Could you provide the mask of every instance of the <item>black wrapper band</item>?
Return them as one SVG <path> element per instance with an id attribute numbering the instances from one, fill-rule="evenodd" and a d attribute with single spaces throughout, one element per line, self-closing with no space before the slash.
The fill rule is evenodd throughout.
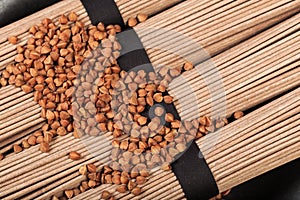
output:
<path id="1" fill-rule="evenodd" d="M 123 70 L 128 71 L 132 70 L 137 71 L 142 69 L 148 72 L 154 71 L 153 67 L 143 46 L 143 45 L 140 40 L 136 33 L 133 29 L 129 29 L 117 34 L 117 36 L 118 40 L 122 47 L 121 54 L 121 55 L 118 60 L 118 62 L 120 66 Z"/>
<path id="2" fill-rule="evenodd" d="M 192 142 L 188 150 L 172 164 L 172 169 L 176 176 L 188 200 L 207 200 L 212 197 L 219 193 L 215 180 L 207 164 L 195 142 Z M 120 33 L 117 37 L 122 47 L 121 57 L 117 60 L 121 68 L 126 71 L 134 70 L 134 71 L 142 69 L 148 72 L 150 71 L 154 71 L 153 67 L 143 46 L 140 40 L 134 30 L 130 28 L 130 30 Z M 160 105 L 164 107 L 166 111 L 173 114 L 176 119 L 180 120 L 179 115 L 174 105 L 175 104 L 170 104 L 160 103 Z M 148 117 L 148 111 L 147 111 L 141 114 Z"/>
<path id="3" fill-rule="evenodd" d="M 100 22 L 102 22 L 106 25 L 113 24 L 117 24 L 124 28 L 125 26 L 123 19 L 116 4 L 114 0 L 81 0 L 81 1 L 85 8 L 93 25 L 97 25 Z"/>
<path id="4" fill-rule="evenodd" d="M 193 142 L 187 151 L 176 161 L 172 165 L 172 169 L 176 176 L 188 200 L 207 200 L 210 198 L 219 194 L 218 188 L 214 178 L 211 171 L 202 155 L 202 154 L 197 145 Z"/>
<path id="5" fill-rule="evenodd" d="M 49 6 L 60 1 L 61 0 L 10 0 L 0 0 L 0 27 L 3 27 L 9 24 L 21 19 Z"/>

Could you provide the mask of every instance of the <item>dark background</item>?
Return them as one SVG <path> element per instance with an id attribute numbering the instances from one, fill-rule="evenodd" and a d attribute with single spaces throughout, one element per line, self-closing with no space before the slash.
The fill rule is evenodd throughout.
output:
<path id="1" fill-rule="evenodd" d="M 224 200 L 300 200 L 300 159 L 295 161 L 272 171 L 245 183 L 233 189 L 231 193 Z M 27 16 L 35 12 L 53 4 L 60 0 L 0 0 L 0 28 L 10 23 Z"/>

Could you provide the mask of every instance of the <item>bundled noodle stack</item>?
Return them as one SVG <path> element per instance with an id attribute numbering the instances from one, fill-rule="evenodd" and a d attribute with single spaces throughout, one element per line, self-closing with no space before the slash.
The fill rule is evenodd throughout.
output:
<path id="1" fill-rule="evenodd" d="M 202 151 L 215 178 L 219 191 L 225 191 L 230 188 L 295 159 L 299 158 L 299 107 L 298 103 L 299 87 L 289 93 L 270 103 L 254 111 L 242 118 L 230 124 L 216 132 L 206 136 L 196 142 Z M 11 158 L 7 158 L 7 165 L 1 167 L 1 181 L 7 180 L 1 183 L 1 193 L 5 194 L 20 188 L 25 187 L 24 189 L 12 194 L 6 199 L 17 198 L 23 194 L 28 190 L 34 190 L 44 185 L 43 189 L 38 190 L 22 198 L 27 199 L 43 199 L 53 195 L 57 195 L 63 190 L 74 186 L 79 181 L 84 180 L 84 177 L 78 174 L 76 165 L 82 164 L 99 160 L 104 161 L 108 159 L 110 142 L 103 142 L 103 146 L 97 147 L 93 149 L 98 152 L 99 157 L 91 157 L 87 151 L 79 141 L 67 147 L 71 149 L 76 149 L 80 152 L 88 155 L 81 161 L 76 163 L 67 160 L 64 143 L 68 143 L 72 139 L 66 136 L 65 140 L 58 139 L 54 146 L 55 153 L 47 157 L 38 154 L 35 149 L 31 149 Z M 156 169 L 151 175 L 148 182 L 142 187 L 143 191 L 140 196 L 135 197 L 131 194 L 114 194 L 117 199 L 138 199 L 143 198 L 160 199 L 183 198 L 184 194 L 175 176 L 172 172 L 167 172 Z M 103 190 L 114 191 L 116 186 L 107 185 L 103 185 L 95 189 L 84 192 L 73 199 L 99 199 L 99 195 Z M 35 181 L 42 180 L 44 181 L 33 185 Z M 91 139 L 85 141 L 84 137 L 83 141 L 89 143 Z M 12 173 L 15 169 L 18 173 Z M 105 138 L 99 138 L 100 141 Z M 21 162 L 25 164 L 18 164 Z"/>
<path id="2" fill-rule="evenodd" d="M 188 114 L 181 116 L 185 119 L 190 119 L 200 115 L 206 115 L 217 116 L 221 114 L 225 116 L 229 116 L 237 110 L 246 110 L 300 85 L 299 79 L 300 51 L 299 47 L 300 35 L 299 13 L 293 17 L 238 45 L 214 57 L 209 61 L 201 63 L 193 70 L 173 81 L 170 86 L 170 93 L 178 99 L 175 103 L 177 109 Z M 197 108 L 192 106 L 192 101 L 198 101 Z"/>
<path id="3" fill-rule="evenodd" d="M 135 29 L 143 44 L 154 68 L 158 71 L 161 66 L 172 67 L 177 67 L 182 65 L 185 61 L 190 61 L 195 64 L 207 59 L 211 56 L 226 49 L 243 40 L 292 15 L 300 9 L 298 1 L 285 1 L 273 0 L 268 3 L 273 6 L 267 6 L 263 3 L 258 1 L 209 1 L 199 2 L 190 0 L 179 4 L 168 10 L 153 17 L 146 22 L 138 25 Z M 4 123 L 1 133 L 5 133 L 10 139 L 4 142 L 2 147 L 0 153 L 4 153 L 11 148 L 11 144 L 15 142 L 20 143 L 21 138 L 36 130 L 42 126 L 42 119 L 39 118 L 39 109 L 32 99 L 33 94 L 25 94 L 18 88 L 11 89 L 8 87 L 1 89 L 0 98 L 2 120 L 13 116 L 14 120 L 1 121 Z M 79 1 L 64 1 L 20 21 L 16 23 L 27 24 L 18 26 L 23 28 L 15 29 L 16 25 L 13 24 L 1 29 L 0 33 L 6 36 L 20 34 L 20 45 L 24 45 L 29 37 L 27 31 L 31 25 L 36 23 L 44 17 L 54 18 L 71 10 L 79 13 L 78 19 L 89 25 L 90 21 L 88 15 L 83 6 Z M 10 44 L 6 40 L 1 43 L 1 54 L 0 65 L 3 69 L 9 63 L 13 61 L 16 54 L 16 47 Z M 192 100 L 198 100 L 202 91 L 199 87 L 204 87 L 196 82 L 199 86 L 194 86 L 195 82 L 190 81 L 183 76 L 178 78 L 184 80 L 191 90 L 184 92 L 197 96 Z M 183 82 L 178 80 L 170 85 L 171 94 L 179 99 L 181 96 L 177 94 L 182 87 L 176 87 Z M 189 100 L 176 107 L 181 112 L 190 112 L 190 108 L 199 114 L 199 110 L 189 107 Z M 214 60 L 210 60 L 201 65 L 213 66 L 211 72 L 220 71 L 212 65 L 220 64 Z M 204 88 L 204 93 L 210 92 L 217 95 L 220 89 L 224 91 L 224 86 L 219 85 L 210 91 Z M 126 9 L 129 9 L 127 1 L 125 10 L 121 12 L 124 20 L 133 16 Z M 203 110 L 210 112 L 209 106 L 203 103 L 208 103 L 206 98 L 200 101 L 204 104 Z M 216 58 L 224 61 L 224 57 L 229 59 L 228 54 L 233 55 L 233 53 L 225 53 Z M 157 2 L 158 7 L 156 12 L 171 4 L 170 2 L 165 5 L 161 5 Z M 191 72 L 190 76 L 196 81 L 195 76 L 199 78 L 199 73 L 195 73 Z M 243 109 L 239 107 L 227 111 L 227 116 L 236 110 Z M 246 55 L 251 54 L 246 52 L 250 41 L 246 45 L 242 44 L 245 49 Z M 146 13 L 153 14 L 156 10 L 148 11 L 147 9 Z M 296 28 L 286 22 L 286 27 Z M 178 13 L 178 17 L 174 18 L 172 13 Z M 255 105 L 243 104 L 248 108 Z M 258 103 L 267 99 L 267 96 L 262 100 L 258 99 Z M 122 1 L 116 4 L 121 8 Z M 215 26 L 215 24 L 223 24 L 222 27 Z M 297 17 L 291 23 L 297 23 Z M 238 21 L 232 19 L 234 18 L 242 18 Z M 265 36 L 261 35 L 261 41 L 263 41 Z M 246 11 L 253 12 L 250 16 Z M 193 71 L 199 71 L 200 66 Z M 247 15 L 243 18 L 240 13 Z M 219 97 L 219 101 L 225 99 Z M 67 6 L 68 10 L 62 9 Z M 212 35 L 213 30 L 217 33 Z M 200 112 L 201 115 L 208 114 Z M 141 8 L 140 12 L 145 12 Z M 195 30 L 198 34 L 193 34 Z M 187 94 L 187 99 L 191 96 Z M 173 1 L 174 4 L 179 1 Z M 168 52 L 172 53 L 167 56 Z M 274 35 L 272 31 L 268 31 Z M 9 93 L 5 92 L 9 89 Z M 6 108 L 14 108 L 9 110 Z M 26 112 L 26 116 L 22 114 Z M 191 115 L 196 114 L 192 112 Z"/>
<path id="4" fill-rule="evenodd" d="M 198 141 L 197 142 L 213 174 L 220 191 L 224 191 L 266 172 L 299 158 L 300 143 L 299 138 L 300 121 L 299 96 L 300 90 L 298 86 L 296 89 L 247 115 L 240 120 L 238 120 L 218 131 Z"/>
<path id="5" fill-rule="evenodd" d="M 258 33 L 298 12 L 300 8 L 300 1 L 287 1 L 273 0 L 261 2 L 262 1 L 203 1 L 200 3 L 196 1 L 186 1 L 150 19 L 146 23 L 138 25 L 135 29 L 142 42 L 153 65 L 156 70 L 163 66 L 176 67 L 187 60 L 195 64 L 211 57 Z M 173 13 L 177 13 L 175 17 Z"/>
<path id="6" fill-rule="evenodd" d="M 194 120 L 200 116 L 221 117 L 228 117 L 235 111 L 249 109 L 287 91 L 299 86 L 299 28 L 299 18 L 300 2 L 295 0 L 285 1 L 281 0 L 255 1 L 204 1 L 188 0 L 152 17 L 147 21 L 136 26 L 134 30 L 144 47 L 155 72 L 159 74 L 165 68 L 178 68 L 188 61 L 196 65 L 194 69 L 184 73 L 169 83 L 169 92 L 175 99 L 174 104 L 182 120 Z M 299 115 L 298 103 L 299 89 L 295 89 L 288 94 L 211 134 L 200 139 L 197 143 L 202 152 L 218 188 L 218 192 L 224 192 L 232 187 L 297 158 L 299 149 L 298 133 Z M 77 172 L 81 165 L 93 163 L 100 169 L 110 160 L 112 136 L 108 133 L 94 138 L 84 136 L 78 141 L 69 135 L 52 140 L 50 154 L 44 154 L 38 151 L 39 147 L 35 146 L 20 153 L 7 155 L 0 167 L 0 195 L 2 199 L 48 199 L 54 196 L 62 196 L 63 191 L 76 187 L 87 178 Z M 0 89 L 0 153 L 10 152 L 13 144 L 21 144 L 23 140 L 43 126 L 46 121 L 40 117 L 41 108 L 33 99 L 33 93 L 26 94 L 19 88 L 7 86 Z M 74 199 L 99 199 L 99 194 L 108 189 L 116 199 L 183 199 L 186 195 L 180 181 L 172 171 L 164 171 L 155 167 L 146 183 L 141 186 L 142 190 L 140 195 L 136 196 L 128 192 L 122 194 L 115 192 L 116 185 L 104 185 L 77 195 Z M 21 45 L 25 45 L 29 37 L 27 31 L 31 25 L 36 25 L 43 17 L 51 18 L 56 24 L 59 15 L 68 13 L 72 11 L 78 13 L 78 18 L 88 26 L 92 23 L 85 8 L 80 1 L 71 1 L 67 0 L 54 5 L 44 10 L 1 29 L 0 35 L 6 37 L 17 34 Z M 134 1 L 115 1 L 124 22 L 138 13 L 152 15 L 181 1 L 178 0 L 162 2 Z M 0 61 L 1 71 L 16 58 L 16 48 L 3 38 L 0 42 Z M 74 161 L 67 158 L 70 151 L 81 153 L 82 159 Z M 266 166 L 256 171 L 258 165 Z M 215 148 L 212 144 L 221 148 Z"/>

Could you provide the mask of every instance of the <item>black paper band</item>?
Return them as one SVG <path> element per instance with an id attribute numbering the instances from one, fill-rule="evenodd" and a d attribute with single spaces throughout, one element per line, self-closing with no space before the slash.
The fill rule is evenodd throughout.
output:
<path id="1" fill-rule="evenodd" d="M 92 23 L 93 24 L 95 25 L 102 21 L 105 25 L 113 24 L 117 24 L 124 28 L 125 26 L 123 19 L 116 4 L 114 0 L 81 0 L 81 1 L 85 8 L 87 12 Z"/>
<path id="2" fill-rule="evenodd" d="M 138 70 L 143 69 L 147 72 L 154 71 L 153 66 L 152 66 L 147 54 L 139 38 L 136 33 L 133 29 L 129 29 L 127 30 L 122 32 L 117 35 L 118 40 L 122 47 L 120 59 L 119 57 L 118 61 L 119 65 L 123 68 L 122 69 L 126 71 L 133 70 L 137 71 Z"/>
<path id="3" fill-rule="evenodd" d="M 21 19 L 34 13 L 56 3 L 60 1 L 61 0 L 9 0 L 0 0 L 0 27 L 3 27 L 9 24 Z"/>
<path id="4" fill-rule="evenodd" d="M 188 150 L 176 161 L 172 165 L 172 169 L 176 176 L 188 200 L 207 200 L 210 198 L 219 194 L 218 188 L 214 178 L 211 171 L 202 155 L 202 154 L 197 145 L 193 142 Z"/>
<path id="5" fill-rule="evenodd" d="M 207 164 L 195 142 L 192 143 L 188 150 L 177 160 L 172 164 L 172 169 L 181 185 L 186 196 L 190 200 L 207 200 L 212 197 L 219 193 L 218 188 L 215 181 L 213 176 Z M 154 71 L 153 67 L 143 46 L 140 40 L 134 30 L 130 28 L 130 30 L 118 34 L 118 39 L 123 49 L 122 48 L 121 57 L 117 60 L 121 68 L 126 71 L 133 70 L 138 70 L 143 69 L 146 71 Z M 166 111 L 173 114 L 176 119 L 180 120 L 180 117 L 174 105 L 175 104 L 171 104 L 159 103 L 164 107 Z M 142 115 L 149 117 L 149 113 L 147 109 Z"/>
<path id="6" fill-rule="evenodd" d="M 144 55 L 147 53 L 142 49 L 139 50 L 135 50 L 128 53 L 124 56 L 121 56 L 118 60 L 118 62 L 122 69 L 126 71 L 131 71 L 131 70 L 135 71 L 142 70 L 142 69 L 147 72 L 149 72 L 153 71 L 153 66 L 149 63 Z M 127 59 L 130 58 L 132 59 Z"/>

